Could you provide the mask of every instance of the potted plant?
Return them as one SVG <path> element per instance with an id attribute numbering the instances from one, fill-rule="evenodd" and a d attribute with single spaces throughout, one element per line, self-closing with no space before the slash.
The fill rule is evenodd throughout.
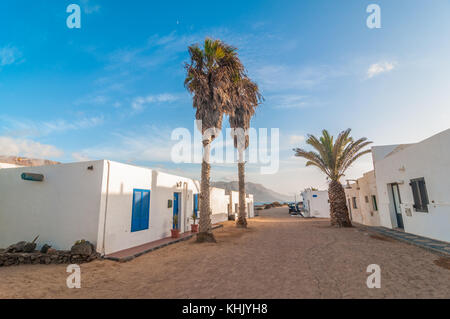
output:
<path id="1" fill-rule="evenodd" d="M 199 225 L 195 223 L 198 218 L 195 212 L 194 212 L 192 216 L 193 222 L 193 224 L 191 224 L 191 232 L 194 233 L 198 233 L 199 231 Z"/>
<path id="2" fill-rule="evenodd" d="M 179 238 L 180 236 L 180 232 L 178 228 L 178 215 L 174 215 L 173 217 L 173 221 L 174 227 L 175 228 L 171 229 L 171 237 L 174 238 Z"/>

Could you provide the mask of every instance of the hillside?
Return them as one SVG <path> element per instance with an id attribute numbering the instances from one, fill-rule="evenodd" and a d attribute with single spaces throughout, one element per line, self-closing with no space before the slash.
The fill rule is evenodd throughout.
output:
<path id="1" fill-rule="evenodd" d="M 282 202 L 294 201 L 290 196 L 278 193 L 263 186 L 264 185 L 248 182 L 246 185 L 246 192 L 254 195 L 254 201 L 258 203 L 273 202 L 277 201 Z M 212 186 L 225 189 L 227 190 L 238 191 L 238 181 L 230 182 L 218 181 L 220 182 L 212 182 L 211 185 Z"/>
<path id="2" fill-rule="evenodd" d="M 52 160 L 38 159 L 34 159 L 21 157 L 11 156 L 4 156 L 0 155 L 0 163 L 14 164 L 17 165 L 29 167 L 37 166 L 52 165 L 60 164 L 59 162 L 51 161 Z"/>

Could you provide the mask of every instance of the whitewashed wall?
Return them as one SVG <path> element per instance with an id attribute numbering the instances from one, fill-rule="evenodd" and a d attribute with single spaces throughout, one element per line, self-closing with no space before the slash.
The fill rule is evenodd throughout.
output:
<path id="1" fill-rule="evenodd" d="M 103 168 L 103 160 L 93 162 L 87 162 L 36 167 L 27 167 L 4 169 L 0 169 L 0 247 L 4 247 L 19 241 L 31 241 L 39 234 L 38 248 L 47 243 L 58 249 L 70 249 L 76 240 L 87 239 L 96 245 L 98 228 Z M 30 173 L 44 174 L 44 182 L 23 181 L 20 175 L 25 172 Z M 93 170 L 88 170 L 88 166 L 93 166 Z"/>
<path id="2" fill-rule="evenodd" d="M 172 225 L 173 212 L 173 208 L 168 208 L 168 200 L 173 198 L 173 193 L 177 192 L 181 193 L 180 202 L 181 200 L 180 209 L 180 228 L 181 232 L 191 231 L 190 225 L 192 224 L 193 207 L 194 209 L 193 194 L 197 194 L 200 193 L 200 186 L 199 182 L 191 179 L 161 172 L 155 172 L 155 185 L 157 193 L 159 211 L 167 213 L 163 214 L 168 222 Z M 177 183 L 181 183 L 181 187 L 177 187 Z M 170 227 L 168 233 L 170 236 Z"/>
<path id="3" fill-rule="evenodd" d="M 227 195 L 227 191 L 225 191 L 225 199 L 227 204 L 227 208 L 226 210 L 228 217 L 229 220 L 231 215 L 232 215 L 231 206 L 231 197 L 228 193 Z"/>
<path id="4" fill-rule="evenodd" d="M 175 192 L 180 193 L 179 218 L 181 232 L 190 231 L 193 220 L 193 195 L 200 192 L 199 182 L 191 179 L 160 172 L 147 168 L 103 160 L 99 161 L 36 167 L 0 169 L 0 247 L 5 247 L 13 243 L 24 240 L 32 240 L 36 235 L 40 235 L 39 244 L 49 243 L 58 249 L 70 249 L 74 242 L 80 239 L 86 239 L 96 245 L 98 253 L 109 254 L 170 236 L 173 218 L 173 207 L 168 207 L 169 200 L 173 201 Z M 151 190 L 149 224 L 149 229 L 131 233 L 134 189 Z M 229 197 L 225 195 L 225 190 L 214 188 L 211 199 L 214 224 L 227 220 L 227 206 Z M 24 172 L 44 174 L 45 178 L 43 182 L 23 181 L 20 176 Z M 93 170 L 87 170 L 91 165 Z"/>
<path id="5" fill-rule="evenodd" d="M 226 191 L 227 195 L 225 195 L 225 200 L 227 201 L 228 205 L 228 212 L 230 216 L 234 216 L 234 218 L 238 216 L 237 215 L 239 207 L 239 192 L 235 191 Z M 255 217 L 254 208 L 254 195 L 252 194 L 246 194 L 246 217 L 249 218 L 253 218 Z"/>
<path id="6" fill-rule="evenodd" d="M 229 192 L 230 198 L 231 210 L 232 214 L 234 214 L 238 213 L 239 199 L 239 192 L 235 191 L 231 191 Z"/>
<path id="7" fill-rule="evenodd" d="M 210 198 L 212 214 L 212 224 L 223 222 L 228 220 L 228 196 L 225 195 L 225 190 L 220 188 L 210 187 Z"/>
<path id="8" fill-rule="evenodd" d="M 99 242 L 103 242 L 101 237 L 105 236 L 105 245 L 101 248 L 101 252 L 107 254 L 144 244 L 170 236 L 173 223 L 173 208 L 168 205 L 169 200 L 173 201 L 175 192 L 180 193 L 179 202 L 179 220 L 181 233 L 189 231 L 192 223 L 193 205 L 193 194 L 199 191 L 199 183 L 190 179 L 156 171 L 151 169 L 113 162 L 105 161 L 105 172 L 108 172 L 108 165 L 110 165 L 109 172 L 109 192 L 107 184 L 108 177 L 105 173 L 102 191 L 102 211 L 106 211 L 106 232 L 104 236 L 102 227 L 99 228 Z M 140 189 L 151 190 L 150 206 L 149 229 L 136 232 L 131 232 L 133 189 Z"/>
<path id="9" fill-rule="evenodd" d="M 247 207 L 246 211 L 247 213 L 247 217 L 249 218 L 253 218 L 255 217 L 254 208 L 254 196 L 252 194 L 248 194 L 246 199 Z"/>
<path id="10" fill-rule="evenodd" d="M 378 196 L 376 187 L 375 172 L 371 171 L 364 174 L 363 177 L 358 179 L 358 183 L 354 183 L 350 185 L 353 188 L 349 189 L 345 188 L 345 190 L 347 201 L 347 205 L 351 214 L 352 221 L 369 226 L 380 226 L 379 210 L 374 210 L 372 195 L 376 196 L 376 200 L 378 205 Z M 357 206 L 356 210 L 353 206 L 353 197 L 356 197 Z"/>
<path id="11" fill-rule="evenodd" d="M 379 156 L 374 161 L 377 188 L 379 200 L 380 222 L 382 226 L 392 228 L 397 226 L 396 218 L 394 213 L 389 190 L 389 184 L 398 182 L 402 202 L 401 207 L 405 230 L 407 232 L 445 241 L 450 242 L 450 129 L 449 129 L 419 143 L 400 148 L 384 157 L 380 156 L 378 147 L 372 148 L 374 154 Z M 416 212 L 413 207 L 414 202 L 409 180 L 424 177 L 429 199 L 428 213 Z M 412 212 L 411 216 L 406 215 L 407 210 Z"/>
<path id="12" fill-rule="evenodd" d="M 306 217 L 330 218 L 330 206 L 328 200 L 328 191 L 313 191 L 309 189 L 301 193 L 303 200 L 303 204 L 306 211 Z"/>
<path id="13" fill-rule="evenodd" d="M 359 191 L 357 188 L 356 182 L 355 184 L 351 184 L 352 188 L 350 189 L 345 188 L 346 199 L 347 207 L 348 208 L 350 217 L 352 221 L 358 223 L 363 224 L 363 214 L 361 210 L 360 197 Z M 354 208 L 353 203 L 353 198 L 357 199 L 356 200 L 357 208 Z"/>
<path id="14" fill-rule="evenodd" d="M 6 163 L 0 163 L 0 169 L 13 168 L 22 167 L 22 166 L 14 164 Z"/>
<path id="15" fill-rule="evenodd" d="M 157 238 L 159 232 L 160 219 L 153 208 L 155 194 L 152 187 L 152 170 L 135 166 L 109 161 L 104 161 L 104 173 L 101 191 L 102 195 L 101 216 L 102 223 L 100 223 L 98 231 L 98 242 L 97 251 L 107 254 L 140 245 Z M 133 189 L 138 189 L 151 190 L 150 205 L 149 229 L 137 232 L 131 232 L 132 213 L 133 203 Z"/>

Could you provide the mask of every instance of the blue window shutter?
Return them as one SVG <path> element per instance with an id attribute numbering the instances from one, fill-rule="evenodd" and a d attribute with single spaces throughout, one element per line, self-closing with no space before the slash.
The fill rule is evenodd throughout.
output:
<path id="1" fill-rule="evenodd" d="M 140 226 L 140 207 L 141 197 L 141 193 L 135 190 L 133 192 L 133 201 L 132 216 L 132 220 L 131 231 L 134 232 L 139 230 Z"/>
<path id="2" fill-rule="evenodd" d="M 148 229 L 149 227 L 149 221 L 150 201 L 150 191 L 146 191 L 142 193 L 143 199 L 142 198 L 141 213 L 141 230 Z"/>
<path id="3" fill-rule="evenodd" d="M 150 190 L 138 190 L 136 188 L 133 192 L 133 200 L 132 215 L 131 232 L 135 232 L 147 229 L 149 228 L 150 199 Z"/>
<path id="4" fill-rule="evenodd" d="M 199 197 L 198 193 L 197 195 L 196 193 L 194 196 L 194 212 L 197 217 L 198 217 L 199 201 L 198 203 Z"/>
<path id="5" fill-rule="evenodd" d="M 174 198 L 173 211 L 173 215 L 179 215 L 179 208 L 178 204 L 179 200 L 179 193 L 174 193 Z M 175 223 L 173 223 L 173 228 L 176 229 L 178 228 L 178 225 L 175 225 Z M 179 225 L 179 221 L 178 219 L 178 223 Z"/>

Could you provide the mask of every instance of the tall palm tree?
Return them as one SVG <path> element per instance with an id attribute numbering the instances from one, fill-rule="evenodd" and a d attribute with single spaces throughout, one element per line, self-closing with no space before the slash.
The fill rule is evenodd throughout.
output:
<path id="1" fill-rule="evenodd" d="M 314 148 L 317 152 L 313 151 L 309 152 L 303 149 L 299 148 L 294 149 L 295 156 L 302 157 L 308 160 L 305 166 L 316 166 L 324 173 L 330 181 L 328 191 L 330 203 L 331 226 L 348 227 L 352 226 L 349 216 L 344 189 L 340 182 L 341 177 L 343 177 L 346 170 L 360 157 L 371 152 L 371 149 L 361 150 L 365 147 L 372 143 L 365 138 L 361 138 L 355 141 L 350 135 L 351 129 L 347 129 L 339 134 L 334 142 L 334 137 L 329 134 L 327 130 L 322 130 L 322 135 L 319 139 L 313 135 L 308 135 L 307 143 Z"/>
<path id="2" fill-rule="evenodd" d="M 239 207 L 238 218 L 236 222 L 237 227 L 241 227 L 246 228 L 247 226 L 246 213 L 245 215 L 246 207 L 245 176 L 245 164 L 244 153 L 249 145 L 249 136 L 244 133 L 250 128 L 250 121 L 263 98 L 259 91 L 257 84 L 253 82 L 245 75 L 244 77 L 235 82 L 235 84 L 232 88 L 231 98 L 232 102 L 226 110 L 226 112 L 229 116 L 230 127 L 235 130 L 233 135 L 234 139 L 234 145 L 238 150 L 238 170 L 239 192 Z"/>
<path id="3" fill-rule="evenodd" d="M 201 130 L 203 137 L 203 156 L 201 174 L 200 212 L 199 229 L 199 233 L 197 236 L 197 242 L 216 242 L 212 233 L 210 199 L 210 165 L 209 161 L 210 151 L 210 146 L 212 142 L 221 129 L 224 112 L 225 107 L 231 102 L 230 94 L 231 88 L 244 72 L 244 68 L 237 55 L 236 49 L 218 40 L 214 40 L 207 38 L 202 49 L 197 45 L 193 45 L 188 48 L 190 56 L 190 63 L 186 63 L 185 67 L 187 74 L 184 84 L 186 88 L 193 96 L 193 105 L 196 110 L 196 120 L 201 121 Z"/>

